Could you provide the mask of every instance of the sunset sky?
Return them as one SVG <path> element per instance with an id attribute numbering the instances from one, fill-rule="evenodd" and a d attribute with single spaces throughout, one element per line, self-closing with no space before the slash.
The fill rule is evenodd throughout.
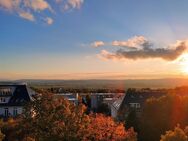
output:
<path id="1" fill-rule="evenodd" d="M 188 0 L 96 0 L 0 0 L 0 80 L 9 79 L 111 79 L 170 78 L 182 77 L 184 78 L 188 76 L 188 57 L 187 53 L 188 45 Z"/>

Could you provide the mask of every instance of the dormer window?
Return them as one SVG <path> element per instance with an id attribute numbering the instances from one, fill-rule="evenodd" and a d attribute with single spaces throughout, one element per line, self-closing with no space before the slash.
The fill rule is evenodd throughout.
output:
<path id="1" fill-rule="evenodd" d="M 0 88 L 0 95 L 12 95 L 12 89 L 10 88 Z"/>
<path id="2" fill-rule="evenodd" d="M 136 108 L 136 109 L 141 107 L 140 104 L 141 103 L 129 103 L 131 108 Z"/>
<path id="3" fill-rule="evenodd" d="M 6 102 L 6 98 L 4 97 L 0 97 L 0 103 L 5 103 Z"/>

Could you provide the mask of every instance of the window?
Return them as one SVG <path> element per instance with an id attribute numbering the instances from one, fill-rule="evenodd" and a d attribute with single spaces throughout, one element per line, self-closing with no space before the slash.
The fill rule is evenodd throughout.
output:
<path id="1" fill-rule="evenodd" d="M 4 95 L 11 94 L 11 89 L 9 88 L 0 88 L 0 95 Z"/>
<path id="2" fill-rule="evenodd" d="M 5 103 L 6 101 L 5 97 L 1 97 L 0 99 L 0 103 Z"/>
<path id="3" fill-rule="evenodd" d="M 140 108 L 140 103 L 129 103 L 131 108 Z"/>
<path id="4" fill-rule="evenodd" d="M 9 112 L 8 108 L 4 108 L 4 116 L 7 117 L 9 116 Z"/>
<path id="5" fill-rule="evenodd" d="M 130 103 L 130 107 L 133 108 L 134 108 L 134 103 Z"/>
<path id="6" fill-rule="evenodd" d="M 13 115 L 16 116 L 17 116 L 17 108 L 14 108 L 13 111 Z"/>
<path id="7" fill-rule="evenodd" d="M 136 105 L 136 108 L 140 108 L 140 104 L 138 102 Z"/>

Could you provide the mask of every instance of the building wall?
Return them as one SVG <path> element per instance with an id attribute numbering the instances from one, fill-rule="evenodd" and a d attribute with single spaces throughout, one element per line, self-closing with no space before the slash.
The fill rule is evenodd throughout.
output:
<path id="1" fill-rule="evenodd" d="M 91 108 L 94 109 L 98 108 L 98 106 L 104 102 L 106 101 L 103 99 L 109 98 L 107 99 L 112 98 L 113 98 L 115 94 L 116 93 L 92 93 L 91 96 Z"/>
<path id="2" fill-rule="evenodd" d="M 111 106 L 111 115 L 113 118 L 117 118 L 117 110 L 112 104 Z"/>
<path id="3" fill-rule="evenodd" d="M 10 97 L 6 97 L 0 96 L 0 103 L 8 103 L 10 99 Z"/>
<path id="4" fill-rule="evenodd" d="M 7 116 L 5 112 L 6 108 L 8 111 L 8 116 L 15 117 L 13 116 L 17 116 L 16 115 L 15 111 L 17 111 L 17 115 L 18 115 L 22 114 L 23 110 L 23 107 L 18 106 L 20 107 L 14 106 L 10 106 L 12 107 L 0 107 L 0 116 L 6 117 Z"/>
<path id="5" fill-rule="evenodd" d="M 97 95 L 91 95 L 91 107 L 92 109 L 96 109 L 98 105 L 97 104 Z"/>

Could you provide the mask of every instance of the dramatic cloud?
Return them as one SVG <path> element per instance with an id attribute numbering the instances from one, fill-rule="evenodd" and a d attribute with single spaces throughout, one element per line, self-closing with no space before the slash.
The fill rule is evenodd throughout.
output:
<path id="1" fill-rule="evenodd" d="M 0 0 L 0 10 L 7 11 L 10 13 L 17 15 L 22 18 L 26 19 L 30 21 L 35 21 L 43 19 L 46 19 L 41 21 L 44 21 L 50 25 L 53 23 L 53 19 L 48 15 L 54 15 L 55 12 L 56 14 L 57 7 L 61 8 L 63 7 L 67 7 L 67 11 L 69 9 L 79 9 L 83 3 L 85 1 L 83 0 L 54 0 L 50 1 L 44 0 Z M 53 10 L 52 4 L 55 8 L 56 7 L 56 11 L 54 7 L 54 9 Z"/>
<path id="2" fill-rule="evenodd" d="M 91 46 L 93 47 L 97 47 L 104 46 L 106 44 L 102 41 L 96 41 L 92 43 Z"/>
<path id="3" fill-rule="evenodd" d="M 129 50 L 126 49 L 126 50 L 122 48 L 117 50 L 115 53 L 111 53 L 106 50 L 102 50 L 100 54 L 98 55 L 100 58 L 107 59 L 107 60 L 110 59 L 114 60 L 129 59 L 133 60 L 142 59 L 159 58 L 160 58 L 167 61 L 171 61 L 175 60 L 187 50 L 188 46 L 188 41 L 177 41 L 177 43 L 164 48 L 158 48 L 153 45 L 153 44 L 146 40 L 143 43 L 141 40 L 142 44 L 139 44 L 140 47 L 136 49 L 132 50 L 131 49 Z M 129 46 L 132 47 L 137 47 L 135 46 Z M 136 45 L 135 43 L 134 45 Z"/>

